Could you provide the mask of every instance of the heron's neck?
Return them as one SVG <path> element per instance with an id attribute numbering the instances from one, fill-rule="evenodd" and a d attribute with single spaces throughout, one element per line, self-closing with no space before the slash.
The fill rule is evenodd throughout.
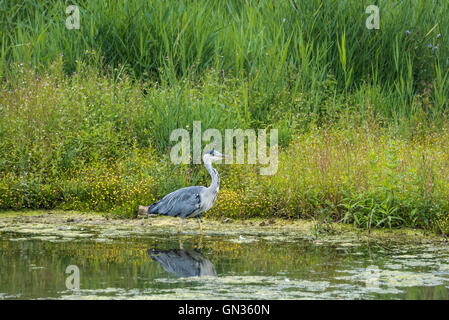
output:
<path id="1" fill-rule="evenodd" d="M 211 161 L 205 161 L 205 163 L 204 164 L 212 179 L 212 181 L 208 189 L 215 192 L 218 192 L 219 183 L 220 181 L 218 172 L 212 166 L 212 165 Z"/>

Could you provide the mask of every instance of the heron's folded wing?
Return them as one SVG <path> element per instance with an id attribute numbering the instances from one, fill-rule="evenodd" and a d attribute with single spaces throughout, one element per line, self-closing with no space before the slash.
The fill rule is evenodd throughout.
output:
<path id="1" fill-rule="evenodd" d="M 203 187 L 187 187 L 175 191 L 169 194 L 159 201 L 153 211 L 153 212 L 165 215 L 168 215 L 176 217 L 187 217 L 200 208 L 201 202 L 200 197 L 200 193 Z"/>

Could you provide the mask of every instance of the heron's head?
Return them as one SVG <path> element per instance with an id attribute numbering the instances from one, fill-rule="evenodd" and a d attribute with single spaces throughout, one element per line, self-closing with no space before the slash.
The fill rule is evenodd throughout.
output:
<path id="1" fill-rule="evenodd" d="M 203 157 L 204 162 L 209 162 L 221 160 L 226 158 L 230 158 L 230 156 L 226 155 L 223 154 L 213 149 L 212 150 L 205 154 Z"/>

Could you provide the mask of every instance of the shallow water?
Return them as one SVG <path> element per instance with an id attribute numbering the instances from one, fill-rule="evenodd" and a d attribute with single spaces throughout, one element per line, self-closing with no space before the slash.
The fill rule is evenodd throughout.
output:
<path id="1" fill-rule="evenodd" d="M 0 225 L 0 299 L 30 299 L 41 298 L 86 299 L 122 298 L 129 299 L 449 299 L 449 246 L 444 243 L 420 244 L 385 243 L 360 241 L 351 238 L 337 237 L 317 240 L 305 235 L 295 233 L 285 234 L 256 232 L 218 233 L 200 236 L 193 231 L 180 235 L 165 229 L 141 232 L 135 228 L 98 229 L 91 227 L 54 227 L 36 224 Z M 69 266 L 79 270 L 79 289 L 73 289 L 77 281 L 69 281 L 76 273 Z"/>

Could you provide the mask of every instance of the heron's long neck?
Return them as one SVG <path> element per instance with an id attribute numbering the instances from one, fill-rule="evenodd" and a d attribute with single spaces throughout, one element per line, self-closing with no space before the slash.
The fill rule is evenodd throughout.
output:
<path id="1" fill-rule="evenodd" d="M 204 164 L 212 179 L 212 181 L 208 189 L 214 192 L 216 192 L 218 191 L 219 183 L 220 181 L 218 172 L 213 168 L 211 163 L 210 161 L 206 161 Z"/>

